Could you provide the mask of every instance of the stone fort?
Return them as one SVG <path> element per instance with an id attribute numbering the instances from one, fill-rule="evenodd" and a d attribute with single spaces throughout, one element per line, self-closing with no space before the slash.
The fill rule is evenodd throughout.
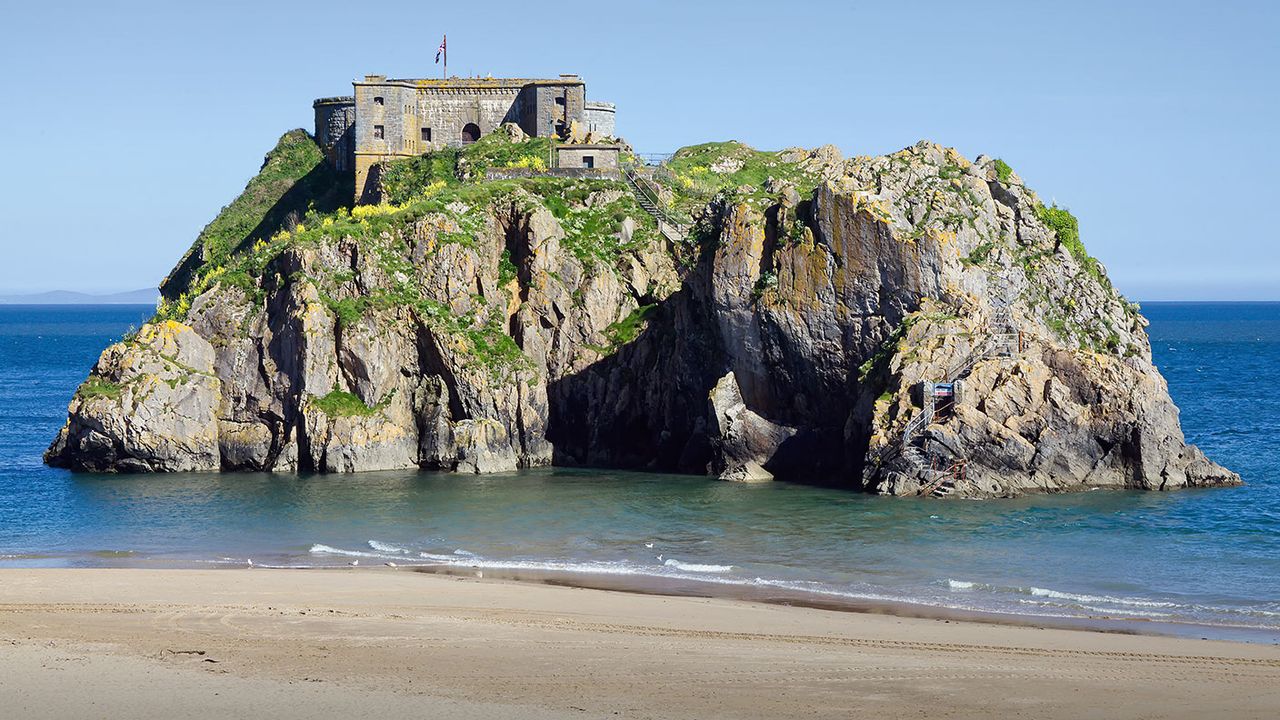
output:
<path id="1" fill-rule="evenodd" d="M 338 171 L 355 173 L 356 200 L 369 197 L 374 188 L 369 178 L 380 161 L 417 156 L 436 149 L 471 143 L 505 123 L 515 123 L 529 136 L 567 137 L 574 125 L 598 138 L 615 136 L 615 106 L 610 103 L 586 101 L 585 83 L 575 74 L 562 74 L 557 79 L 497 78 L 395 79 L 373 74 L 353 83 L 354 95 L 315 100 L 315 139 Z"/>

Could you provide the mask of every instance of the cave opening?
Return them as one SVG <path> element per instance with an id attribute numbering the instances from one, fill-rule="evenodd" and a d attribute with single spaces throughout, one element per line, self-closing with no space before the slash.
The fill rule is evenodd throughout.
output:
<path id="1" fill-rule="evenodd" d="M 499 275 L 505 290 L 510 281 L 505 276 L 511 272 L 516 283 L 516 302 L 508 317 L 508 332 L 522 350 L 524 349 L 523 335 L 517 321 L 518 307 L 527 302 L 532 278 L 532 264 L 533 254 L 531 236 L 526 219 L 517 217 L 505 225 L 504 230 L 505 239 L 503 257 Z"/>

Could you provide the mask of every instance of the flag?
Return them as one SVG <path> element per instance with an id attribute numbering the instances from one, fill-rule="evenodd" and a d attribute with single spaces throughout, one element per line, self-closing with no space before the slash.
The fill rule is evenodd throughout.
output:
<path id="1" fill-rule="evenodd" d="M 446 52 L 447 44 L 447 35 L 442 36 L 442 41 L 438 49 L 437 54 L 435 58 L 435 63 L 439 65 L 441 58 L 442 54 Z"/>

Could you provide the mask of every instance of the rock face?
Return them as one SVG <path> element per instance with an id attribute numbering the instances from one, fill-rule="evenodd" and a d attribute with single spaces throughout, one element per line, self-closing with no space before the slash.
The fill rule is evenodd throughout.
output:
<path id="1" fill-rule="evenodd" d="M 69 409 L 70 418 L 50 448 L 49 455 L 64 458 L 67 465 L 78 470 L 167 471 L 213 470 L 220 468 L 218 405 L 222 382 L 214 375 L 214 352 L 211 345 L 187 326 L 173 322 L 145 325 L 134 340 L 109 347 L 93 369 L 92 380 L 81 388 Z"/>
<path id="2" fill-rule="evenodd" d="M 1239 479 L 1186 444 L 1163 380 L 1151 363 L 1142 316 L 1113 289 L 1099 264 L 1084 254 L 1066 212 L 1044 207 L 1005 164 L 982 157 L 972 163 L 950 150 L 924 142 L 888 157 L 844 159 L 832 148 L 761 154 L 737 144 L 718 146 L 714 158 L 683 151 L 658 178 L 663 196 L 693 221 L 689 243 L 671 246 L 621 182 L 548 178 L 486 182 L 428 175 L 431 159 L 385 172 L 390 204 L 295 219 L 219 266 L 183 266 L 190 277 L 137 336 L 108 348 L 69 408 L 69 422 L 45 456 L 50 463 L 91 471 L 260 470 L 344 472 L 417 467 L 486 473 L 555 463 L 710 474 L 739 481 L 794 480 L 893 494 L 918 493 L 936 477 L 904 452 L 904 427 L 921 411 L 920 383 L 946 381 L 990 336 L 997 315 L 1021 333 L 1010 357 L 978 357 L 961 377 L 954 409 L 938 415 L 908 442 L 932 462 L 965 466 L 954 487 L 960 495 L 991 496 L 1103 486 L 1152 489 L 1235 483 Z M 507 154 L 534 141 L 493 136 Z M 494 163 L 463 156 L 458 168 Z"/>

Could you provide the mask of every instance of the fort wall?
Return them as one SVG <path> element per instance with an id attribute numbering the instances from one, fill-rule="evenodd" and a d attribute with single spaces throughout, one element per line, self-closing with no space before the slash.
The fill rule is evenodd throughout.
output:
<path id="1" fill-rule="evenodd" d="M 580 130 L 586 130 L 587 103 L 584 83 L 577 75 L 562 75 L 557 79 L 496 79 L 492 78 L 390 79 L 380 75 L 370 75 L 353 83 L 354 95 L 349 98 L 328 98 L 315 101 L 316 139 L 337 169 L 356 172 L 356 200 L 371 196 L 370 176 L 380 162 L 401 157 L 413 157 L 448 146 L 470 143 L 506 123 L 518 124 L 528 136 L 568 135 L 576 122 Z M 608 106 L 608 126 L 612 132 L 612 105 Z M 604 109 L 597 109 L 598 122 L 604 124 Z"/>
<path id="2" fill-rule="evenodd" d="M 583 118 L 585 130 L 596 138 L 616 138 L 616 107 L 613 103 L 601 102 L 586 102 L 584 107 Z"/>
<path id="3" fill-rule="evenodd" d="M 351 172 L 353 168 L 354 146 L 354 129 L 356 118 L 355 102 L 352 96 L 317 99 L 313 104 L 315 116 L 315 139 L 332 165 L 340 172 Z"/>

